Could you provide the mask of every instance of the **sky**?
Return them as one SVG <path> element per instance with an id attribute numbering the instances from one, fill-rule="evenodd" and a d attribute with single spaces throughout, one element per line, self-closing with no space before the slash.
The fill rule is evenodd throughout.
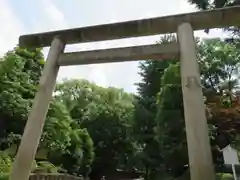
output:
<path id="1" fill-rule="evenodd" d="M 185 0 L 113 0 L 57 0 L 0 0 L 0 21 L 1 25 L 0 32 L 0 56 L 12 49 L 17 45 L 19 36 L 25 34 L 70 28 L 81 27 L 100 24 L 111 23 L 146 18 L 163 16 L 167 15 L 191 12 L 196 11 L 195 7 L 191 5 Z M 136 92 L 136 86 L 133 84 L 142 80 L 138 73 L 138 62 L 125 62 L 123 63 L 116 63 L 93 65 L 75 66 L 61 67 L 59 72 L 58 81 L 73 78 L 86 79 L 97 84 L 105 87 L 112 86 L 123 89 L 128 92 Z M 70 52 L 86 50 L 101 49 L 125 46 L 141 45 L 146 44 L 152 44 L 160 39 L 160 35 L 148 37 L 134 38 L 123 40 L 118 40 L 93 43 L 89 43 L 67 46 L 64 52 Z M 210 34 L 206 34 L 202 31 L 195 32 L 195 36 L 206 38 L 227 36 L 220 30 L 211 30 Z M 44 48 L 44 54 L 46 58 L 49 48 Z"/>

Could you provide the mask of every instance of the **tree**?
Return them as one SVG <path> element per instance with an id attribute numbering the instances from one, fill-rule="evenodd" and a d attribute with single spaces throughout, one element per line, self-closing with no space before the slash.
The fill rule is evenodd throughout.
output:
<path id="1" fill-rule="evenodd" d="M 91 138 L 86 129 L 82 129 L 71 117 L 70 113 L 64 104 L 58 100 L 54 100 L 51 104 L 48 113 L 48 115 L 44 129 L 39 150 L 45 151 L 46 158 L 55 164 L 55 165 L 62 166 L 62 168 L 67 170 L 68 173 L 80 174 L 87 177 L 91 169 L 91 165 L 93 161 L 94 156 L 93 149 L 93 143 Z"/>
<path id="2" fill-rule="evenodd" d="M 74 121 L 82 127 L 87 129 L 94 143 L 95 154 L 95 158 L 90 176 L 93 179 L 97 179 L 115 172 L 118 167 L 123 168 L 128 160 L 128 155 L 132 150 L 133 146 L 131 141 L 131 137 L 130 133 L 132 124 L 133 111 L 134 109 L 133 104 L 133 97 L 119 89 L 111 88 L 105 88 L 99 87 L 85 80 L 70 80 L 58 85 L 56 93 L 56 98 L 60 100 L 66 104 Z"/>
<path id="3" fill-rule="evenodd" d="M 41 49 L 21 49 L 17 47 L 13 51 L 9 51 L 2 59 L 0 66 L 0 107 L 1 127 L 0 146 L 1 150 L 5 150 L 12 158 L 16 155 L 17 145 L 19 144 L 27 118 L 29 109 L 31 108 L 33 99 L 37 90 L 39 78 L 42 72 L 44 61 L 43 54 L 41 53 Z M 77 172 L 81 172 L 85 175 L 88 175 L 93 158 L 93 143 L 86 129 L 83 129 L 73 121 L 65 105 L 56 99 L 54 99 L 51 103 L 46 122 L 39 149 L 36 157 L 38 161 L 39 166 L 47 168 L 54 165 L 44 160 L 50 160 L 54 162 L 57 153 L 59 159 L 63 160 L 65 156 L 71 157 L 77 162 L 74 164 L 78 166 Z M 63 166 L 64 169 L 66 164 L 66 158 L 65 161 L 56 162 L 56 165 Z"/>
<path id="4" fill-rule="evenodd" d="M 141 62 L 139 67 L 140 69 L 139 75 L 140 74 L 142 78 L 141 82 L 136 84 L 138 88 L 138 96 L 136 97 L 135 110 L 134 127 L 133 125 L 134 132 L 134 136 L 136 140 L 140 150 L 138 154 L 139 162 L 140 167 L 139 168 L 145 172 L 145 179 L 153 179 L 160 170 L 161 169 L 162 157 L 160 153 L 158 141 L 156 141 L 155 136 L 154 128 L 156 127 L 156 123 L 155 118 L 157 111 L 156 100 L 157 94 L 162 86 L 161 79 L 166 69 L 170 64 L 174 63 L 175 59 L 171 59 L 164 61 L 152 61 L 148 60 L 148 61 Z M 167 35 L 161 39 L 158 43 L 163 44 L 170 43 L 176 40 L 175 36 Z"/>
<path id="5" fill-rule="evenodd" d="M 206 98 L 206 102 L 208 109 L 210 113 L 209 122 L 211 129 L 211 141 L 213 152 L 214 160 L 216 164 L 223 164 L 222 153 L 218 150 L 224 147 L 230 143 L 234 143 L 235 145 L 235 140 L 240 132 L 237 130 L 238 126 L 237 122 L 239 118 L 238 109 L 238 104 L 235 92 L 238 91 L 238 80 L 239 74 L 238 72 L 240 60 L 240 53 L 237 42 L 227 42 L 223 40 L 217 39 L 212 40 L 205 40 L 199 44 L 199 60 L 201 68 L 202 77 L 204 88 L 205 86 L 204 94 Z"/>
<path id="6" fill-rule="evenodd" d="M 186 138 L 185 129 L 184 118 L 183 103 L 182 96 L 181 83 L 180 68 L 179 63 L 168 66 L 162 78 L 162 87 L 159 94 L 158 99 L 158 110 L 156 118 L 157 126 L 157 136 L 159 143 L 160 149 L 165 167 L 165 171 L 171 175 L 175 177 L 181 176 L 184 172 L 188 163 L 188 158 Z"/>
<path id="7" fill-rule="evenodd" d="M 208 116 L 209 129 L 214 161 L 217 165 L 222 163 L 221 154 L 219 150 L 222 142 L 219 141 L 219 136 L 226 135 L 228 136 L 232 133 L 228 132 L 234 127 L 226 126 L 226 117 L 221 113 L 215 113 L 221 111 L 222 113 L 222 108 L 218 106 L 215 108 L 211 107 L 210 99 L 215 99 L 215 95 L 225 98 L 226 93 L 233 90 L 232 82 L 235 82 L 235 80 L 240 58 L 238 48 L 231 43 L 228 43 L 219 39 L 215 39 L 213 40 L 205 40 L 198 43 L 198 59 L 200 66 L 202 83 L 204 87 L 204 94 L 206 97 L 207 106 L 212 110 L 212 117 Z M 159 148 L 163 158 L 163 163 L 165 166 L 165 170 L 171 175 L 178 176 L 184 173 L 185 168 L 188 163 L 186 140 L 184 124 L 184 118 L 182 96 L 181 87 L 180 70 L 179 63 L 171 65 L 166 69 L 162 78 L 162 87 L 160 90 L 158 100 L 158 108 L 156 120 L 157 122 L 157 138 L 159 142 Z M 239 117 L 235 112 L 235 118 Z M 227 121 L 227 124 L 232 121 Z M 226 128 L 223 130 L 223 126 Z"/>
<path id="8" fill-rule="evenodd" d="M 212 1 L 208 0 L 189 0 L 190 3 L 195 4 L 199 9 L 208 10 L 206 9 L 221 8 L 227 6 L 235 6 L 240 4 L 239 0 L 216 0 Z"/>
<path id="9" fill-rule="evenodd" d="M 27 118 L 28 111 L 31 106 L 32 100 L 35 94 L 37 87 L 39 76 L 42 71 L 44 62 L 43 59 L 43 55 L 40 49 L 29 50 L 21 49 L 17 47 L 13 51 L 9 51 L 2 59 L 0 66 L 0 74 L 1 72 L 0 81 L 0 102 L 1 132 L 1 139 L 0 146 L 5 146 L 4 141 L 8 136 L 11 132 L 17 136 L 22 134 L 24 125 Z"/>
<path id="10" fill-rule="evenodd" d="M 201 70 L 201 78 L 205 89 L 215 91 L 213 92 L 218 92 L 222 94 L 224 90 L 231 91 L 236 87 L 237 83 L 238 75 L 238 71 L 240 60 L 240 51 L 237 43 L 229 43 L 219 39 L 212 39 L 208 40 L 205 40 L 199 43 L 198 54 L 198 59 L 200 64 Z"/>

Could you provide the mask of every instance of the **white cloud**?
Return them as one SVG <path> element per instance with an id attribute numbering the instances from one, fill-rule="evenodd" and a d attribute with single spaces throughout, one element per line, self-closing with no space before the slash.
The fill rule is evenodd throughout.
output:
<path id="1" fill-rule="evenodd" d="M 175 14 L 195 11 L 195 8 L 187 3 L 187 0 L 170 0 L 166 1 L 156 0 L 141 0 L 141 4 L 139 0 L 117 0 L 113 1 L 109 0 L 93 0 L 85 1 L 81 5 L 82 1 L 74 0 L 71 4 L 65 3 L 64 9 L 58 4 L 62 1 L 52 0 L 40 0 L 34 2 L 40 11 L 40 14 L 32 14 L 31 18 L 33 18 L 35 23 L 32 27 L 26 27 L 27 33 L 39 32 L 76 27 L 84 25 L 89 25 L 106 23 L 122 21 L 145 18 Z M 58 80 L 65 78 L 84 78 L 104 86 L 115 86 L 133 92 L 137 89 L 133 84 L 141 79 L 138 74 L 137 62 L 129 62 L 127 63 L 122 63 L 81 66 L 63 67 L 61 68 Z M 0 0 L 0 22 L 5 25 L 0 28 L 0 53 L 5 52 L 13 47 L 17 43 L 18 37 L 23 31 L 22 26 L 17 17 L 13 12 L 10 7 L 7 0 Z M 88 43 L 66 47 L 66 51 L 71 51 L 95 49 L 108 48 L 124 46 L 136 45 L 154 43 L 158 40 L 160 36 L 151 36 L 153 37 L 134 38 L 134 39 L 110 41 L 93 43 Z M 194 34 L 203 37 L 210 37 L 201 31 Z M 214 31 L 209 36 L 221 36 L 224 34 Z M 44 51 L 46 55 L 49 48 L 45 48 Z M 21 23 L 25 23 L 23 19 Z"/>
<path id="2" fill-rule="evenodd" d="M 8 0 L 1 0 L 0 3 L 0 20 L 1 24 L 0 31 L 0 56 L 1 56 L 9 50 L 13 49 L 13 47 L 15 47 L 18 42 L 18 37 L 23 33 L 23 29 L 24 30 L 22 25 L 18 18 L 14 12 L 11 8 L 9 3 Z"/>
<path id="3" fill-rule="evenodd" d="M 57 7 L 52 1 L 53 0 L 40 0 L 38 5 L 40 8 L 41 13 L 40 13 L 39 17 L 37 17 L 38 19 L 34 25 L 34 32 L 38 32 L 51 31 L 55 30 L 64 29 L 68 27 L 68 24 L 64 16 L 63 12 L 60 11 Z"/>

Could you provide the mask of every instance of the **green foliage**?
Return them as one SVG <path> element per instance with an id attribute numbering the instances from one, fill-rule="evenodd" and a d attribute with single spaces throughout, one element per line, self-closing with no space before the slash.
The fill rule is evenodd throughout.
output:
<path id="1" fill-rule="evenodd" d="M 154 148 L 156 152 L 161 152 L 158 157 L 145 153 L 145 159 L 150 160 L 152 156 L 153 158 L 158 159 L 158 168 L 152 171 L 157 171 L 163 174 L 167 172 L 169 176 L 173 176 L 177 177 L 183 174 L 188 164 L 187 146 L 186 141 L 183 106 L 182 97 L 180 71 L 179 64 L 172 62 L 165 66 L 164 64 L 161 66 L 161 62 L 156 62 L 163 70 L 158 76 L 161 80 L 154 79 L 149 75 L 153 72 L 157 72 L 158 68 L 150 65 L 152 61 L 146 62 L 145 66 L 141 66 L 142 71 L 141 75 L 145 75 L 141 84 L 139 93 L 141 98 L 138 99 L 138 103 L 136 105 L 136 121 L 135 128 L 137 129 L 134 134 L 139 139 L 139 143 L 147 142 L 146 145 L 150 144 L 151 140 L 153 141 L 155 136 L 157 142 L 154 147 L 152 143 L 148 149 Z M 235 89 L 238 76 L 238 67 L 240 59 L 238 45 L 237 43 L 230 43 L 217 39 L 198 41 L 198 54 L 197 54 L 200 65 L 202 83 L 204 87 L 204 94 L 207 96 L 211 96 L 213 92 L 222 92 L 223 96 L 228 91 Z M 211 124 L 210 133 L 212 146 L 214 153 L 214 162 L 219 164 L 219 152 L 216 152 L 218 142 L 217 142 L 216 137 L 219 133 L 216 124 Z M 158 92 L 147 91 L 149 86 L 150 86 L 159 88 Z M 157 167 L 157 165 L 152 162 L 153 167 Z M 144 148 L 147 146 L 141 146 L 143 147 L 142 153 L 144 153 Z M 154 125 L 153 117 L 156 120 Z"/>
<path id="2" fill-rule="evenodd" d="M 38 161 L 36 165 L 37 165 L 34 171 L 36 172 L 47 173 L 56 173 L 54 174 L 58 173 L 59 168 L 54 165 L 51 163 L 47 161 Z"/>
<path id="3" fill-rule="evenodd" d="M 140 97 L 147 96 L 149 103 L 155 103 L 156 93 L 160 91 L 159 90 L 161 86 L 161 77 L 163 76 L 164 72 L 164 71 L 168 66 L 176 61 L 176 59 L 168 59 L 170 60 L 160 61 L 149 61 L 149 60 L 141 62 L 140 63 L 139 67 L 140 71 L 139 73 L 142 79 L 140 83 L 136 83 L 138 92 Z M 172 35 L 166 35 L 157 43 L 162 44 L 168 44 L 176 41 L 176 37 Z M 152 105 L 149 104 L 147 105 L 153 109 Z"/>
<path id="4" fill-rule="evenodd" d="M 42 144 L 41 148 L 48 150 L 48 157 L 58 164 L 63 166 L 63 168 L 71 172 L 80 172 L 84 175 L 88 175 L 94 157 L 93 148 L 93 142 L 86 129 L 82 129 L 80 125 L 75 121 L 72 118 L 69 111 L 64 103 L 57 99 L 51 103 L 50 108 L 48 113 L 48 117 L 44 128 L 44 132 L 42 138 Z M 66 161 L 72 162 L 70 163 L 64 161 Z"/>
<path id="5" fill-rule="evenodd" d="M 0 180 L 9 180 L 9 174 L 0 174 Z"/>
<path id="6" fill-rule="evenodd" d="M 12 159 L 6 152 L 2 151 L 0 151 L 0 174 L 8 173 L 10 172 L 13 160 Z"/>
<path id="7" fill-rule="evenodd" d="M 227 90 L 231 91 L 236 85 L 238 77 L 237 75 L 240 61 L 240 51 L 238 47 L 238 43 L 228 43 L 222 40 L 218 39 L 213 39 L 209 40 L 205 40 L 199 43 L 198 53 L 198 57 L 201 69 L 201 77 L 203 84 L 206 89 L 210 89 L 216 91 L 214 92 L 219 92 L 223 90 Z"/>
<path id="8" fill-rule="evenodd" d="M 233 175 L 232 174 L 222 173 L 218 173 L 216 176 L 216 180 L 232 180 L 233 179 Z"/>
<path id="9" fill-rule="evenodd" d="M 206 0 L 188 0 L 191 4 L 195 4 L 197 7 L 197 8 L 205 10 L 210 9 L 217 8 L 221 8 L 227 6 L 231 6 L 238 5 L 240 4 L 238 0 L 212 0 L 214 1 Z"/>
<path id="10" fill-rule="evenodd" d="M 19 144 L 28 113 L 32 105 L 32 101 L 37 90 L 38 82 L 43 69 L 44 61 L 43 54 L 41 53 L 41 49 L 21 49 L 17 47 L 13 51 L 9 51 L 2 59 L 0 66 L 0 111 L 1 123 L 0 127 L 2 128 L 0 132 L 0 148 L 5 150 L 6 148 L 8 153 L 10 152 L 12 156 L 15 156 L 16 150 L 15 146 Z M 43 160 L 47 159 L 54 160 L 54 155 L 58 155 L 59 160 L 66 155 L 77 159 L 79 168 L 85 168 L 88 172 L 93 159 L 93 145 L 91 138 L 86 130 L 81 128 L 72 118 L 66 106 L 55 98 L 51 103 L 39 148 L 36 159 L 41 160 L 37 166 L 32 168 L 34 169 L 45 168 L 49 172 L 55 171 L 53 165 L 49 162 Z M 63 166 L 64 162 L 58 162 L 57 165 Z"/>
<path id="11" fill-rule="evenodd" d="M 113 88 L 102 88 L 83 80 L 70 80 L 58 85 L 56 92 L 56 99 L 58 99 L 67 106 L 72 117 L 77 124 L 77 125 L 87 129 L 94 143 L 95 153 L 95 158 L 93 165 L 92 174 L 98 174 L 98 171 L 102 173 L 107 170 L 109 172 L 114 170 L 124 162 L 123 159 L 128 157 L 126 153 L 132 149 L 132 144 L 130 138 L 130 129 L 132 122 L 132 116 L 134 108 L 132 103 L 133 97 L 130 95 L 120 90 Z M 88 158 L 92 159 L 90 153 Z M 90 140 L 86 141 L 86 143 Z"/>
<path id="12" fill-rule="evenodd" d="M 157 136 L 160 146 L 161 153 L 162 155 L 166 170 L 170 171 L 172 175 L 177 177 L 183 173 L 188 162 L 187 146 L 186 141 L 184 118 L 183 105 L 182 98 L 181 85 L 180 68 L 179 63 L 169 66 L 165 71 L 164 76 L 163 74 L 162 81 L 163 87 L 162 87 L 158 97 L 158 110 L 156 118 L 157 124 Z"/>
<path id="13" fill-rule="evenodd" d="M 139 96 L 135 98 L 137 99 L 135 106 L 135 115 L 133 129 L 133 135 L 137 142 L 139 150 L 137 154 L 138 161 L 137 167 L 146 173 L 144 179 L 153 179 L 158 173 L 162 171 L 163 162 L 161 152 L 159 148 L 159 142 L 156 140 L 155 135 L 156 132 L 154 130 L 157 125 L 155 119 L 157 111 L 157 106 L 156 102 L 157 95 L 159 91 L 163 85 L 161 79 L 164 74 L 165 69 L 171 64 L 175 63 L 175 59 L 170 59 L 165 61 L 147 61 L 141 62 L 139 67 L 140 69 L 139 75 L 140 74 L 142 78 L 141 82 L 137 84 Z M 161 44 L 165 44 L 170 43 L 176 40 L 175 36 L 167 35 L 158 42 Z"/>
<path id="14" fill-rule="evenodd" d="M 65 105 L 62 103 L 58 101 L 55 100 L 51 102 L 46 123 L 44 127 L 44 132 L 42 136 L 41 143 L 42 141 L 42 146 L 53 152 L 58 151 L 62 153 L 64 153 L 65 152 L 67 147 L 71 145 L 71 137 L 73 132 L 74 134 L 74 130 L 72 127 L 73 120 L 72 120 L 70 115 Z"/>
<path id="15" fill-rule="evenodd" d="M 31 106 L 32 100 L 36 91 L 39 76 L 41 73 L 43 66 L 41 62 L 43 58 L 42 51 L 38 49 L 29 51 L 17 48 L 16 47 L 13 51 L 9 51 L 2 59 L 3 60 L 0 66 L 0 74 L 1 72 L 0 81 L 0 116 L 2 120 L 1 123 L 2 132 L 0 136 L 3 139 L 8 139 L 8 134 L 13 133 L 16 137 L 22 133 L 23 129 L 27 116 L 28 112 Z M 5 142 L 0 142 L 0 146 L 6 146 Z M 8 140 L 8 143 L 15 143 Z M 15 137 L 16 142 L 17 141 Z"/>

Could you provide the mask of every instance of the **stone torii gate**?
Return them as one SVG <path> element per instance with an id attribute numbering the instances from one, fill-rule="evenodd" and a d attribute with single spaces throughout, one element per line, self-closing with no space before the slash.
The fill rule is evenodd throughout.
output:
<path id="1" fill-rule="evenodd" d="M 181 78 L 183 97 L 189 160 L 191 176 L 191 180 L 214 180 L 215 176 L 212 159 L 208 134 L 208 130 L 205 112 L 202 89 L 200 82 L 200 75 L 196 55 L 196 46 L 193 31 L 208 28 L 219 28 L 240 25 L 240 6 L 227 8 L 169 16 L 110 24 L 101 25 L 65 30 L 28 35 L 21 36 L 19 40 L 20 47 L 42 47 L 51 46 L 49 52 L 40 82 L 38 91 L 35 97 L 33 106 L 29 116 L 13 167 L 10 180 L 27 180 L 29 175 L 42 132 L 50 100 L 51 100 L 58 72 L 60 66 L 90 64 L 131 61 L 151 59 L 157 60 L 172 56 L 180 55 L 181 63 Z M 64 48 L 66 44 L 70 44 L 99 41 L 152 35 L 168 33 L 173 33 L 177 31 L 178 43 L 174 43 L 165 45 L 152 45 L 129 47 L 100 50 L 78 52 L 68 53 L 64 53 Z"/>

